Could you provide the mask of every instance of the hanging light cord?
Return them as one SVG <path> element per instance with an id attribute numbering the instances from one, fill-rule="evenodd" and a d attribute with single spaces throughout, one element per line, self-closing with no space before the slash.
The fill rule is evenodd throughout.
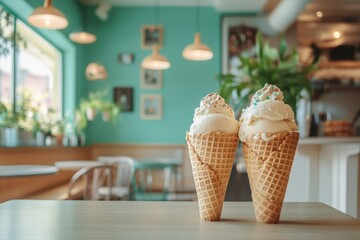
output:
<path id="1" fill-rule="evenodd" d="M 88 19 L 88 8 L 86 7 L 84 7 L 84 11 L 83 20 L 82 18 L 83 24 L 82 23 L 83 27 L 83 31 L 85 31 L 86 33 L 87 29 L 88 21 L 87 23 Z"/>
<path id="2" fill-rule="evenodd" d="M 159 1 L 157 0 L 155 0 L 154 9 L 155 7 L 154 11 L 155 25 L 158 25 L 159 19 L 158 20 L 159 16 L 159 12 L 158 14 L 159 10 Z"/>
<path id="3" fill-rule="evenodd" d="M 196 12 L 195 16 L 196 14 L 196 20 L 195 18 L 196 24 L 196 30 L 194 31 L 199 32 L 200 32 L 200 13 L 199 0 L 197 0 L 196 5 Z"/>
<path id="4" fill-rule="evenodd" d="M 52 6 L 52 0 L 48 0 L 44 2 L 44 7 L 48 7 Z"/>

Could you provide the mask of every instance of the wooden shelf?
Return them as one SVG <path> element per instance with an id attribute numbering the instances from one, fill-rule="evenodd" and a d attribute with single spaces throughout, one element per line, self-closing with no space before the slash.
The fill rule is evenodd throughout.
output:
<path id="1" fill-rule="evenodd" d="M 360 68 L 360 61 L 355 61 L 345 60 L 343 61 L 333 61 L 323 62 L 319 64 L 319 67 L 322 68 Z"/>

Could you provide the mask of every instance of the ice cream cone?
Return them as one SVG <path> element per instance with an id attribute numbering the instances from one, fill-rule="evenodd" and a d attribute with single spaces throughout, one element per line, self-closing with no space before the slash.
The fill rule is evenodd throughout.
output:
<path id="1" fill-rule="evenodd" d="M 206 221 L 216 221 L 220 220 L 224 199 L 233 163 L 238 146 L 239 139 L 237 134 L 232 134 L 220 132 L 209 132 L 211 133 L 199 134 L 193 134 L 187 133 L 186 136 L 195 184 L 198 199 L 200 218 Z"/>
<path id="2" fill-rule="evenodd" d="M 251 189 L 256 218 L 257 222 L 270 223 L 278 223 L 285 194 L 294 157 L 296 150 L 299 137 L 299 132 L 284 133 L 286 132 L 276 134 L 274 140 L 266 141 L 261 138 L 255 140 L 253 137 L 249 137 L 243 145 L 243 152 Z"/>

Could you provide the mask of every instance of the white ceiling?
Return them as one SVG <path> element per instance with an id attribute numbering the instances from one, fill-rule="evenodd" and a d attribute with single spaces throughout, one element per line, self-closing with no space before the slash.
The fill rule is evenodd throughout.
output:
<path id="1" fill-rule="evenodd" d="M 231 11 L 235 12 L 239 11 L 246 12 L 260 12 L 268 1 L 266 0 L 80 0 L 82 3 L 91 5 L 108 4 L 115 6 L 153 6 L 157 4 L 160 6 L 194 6 L 198 5 L 205 6 L 211 6 L 215 7 L 219 11 Z"/>
<path id="2" fill-rule="evenodd" d="M 258 12 L 269 11 L 278 4 L 281 0 L 78 0 L 87 5 L 93 5 L 108 4 L 112 6 L 153 6 L 157 4 L 160 6 L 194 6 L 198 5 L 205 6 L 212 6 L 219 11 L 244 12 Z M 320 10 L 330 15 L 359 15 L 360 9 L 360 0 L 311 0 L 304 11 L 298 20 L 316 20 L 313 13 Z"/>
<path id="3" fill-rule="evenodd" d="M 349 42 L 360 42 L 360 31 L 359 27 L 360 19 L 360 0 L 310 0 L 310 1 L 297 19 L 298 23 L 298 39 L 300 43 L 307 44 L 314 41 L 316 42 L 320 39 L 324 38 L 324 35 L 328 35 L 335 31 L 341 31 L 342 35 L 347 37 L 343 39 Z M 96 5 L 105 4 L 109 6 L 152 6 L 156 5 L 163 6 L 194 6 L 198 5 L 205 6 L 213 6 L 218 12 L 246 12 L 267 13 L 272 11 L 282 0 L 80 0 L 83 4 L 90 5 Z M 319 19 L 316 15 L 316 11 L 322 11 L 324 17 Z"/>

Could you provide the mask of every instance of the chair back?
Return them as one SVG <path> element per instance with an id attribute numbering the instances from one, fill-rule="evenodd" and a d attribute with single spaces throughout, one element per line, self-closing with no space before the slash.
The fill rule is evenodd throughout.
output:
<path id="1" fill-rule="evenodd" d="M 85 167 L 76 172 L 71 178 L 68 191 L 68 195 L 69 199 L 74 199 L 75 197 L 73 190 L 79 184 L 83 186 L 82 195 L 82 200 L 98 200 L 99 198 L 98 193 L 98 189 L 103 186 L 106 186 L 110 188 L 109 195 L 105 196 L 105 200 L 109 200 L 111 195 L 111 189 L 113 186 L 113 172 L 117 169 L 113 165 L 106 164 L 102 165 L 89 167 Z"/>
<path id="2" fill-rule="evenodd" d="M 130 187 L 131 181 L 133 177 L 134 173 L 134 161 L 131 157 L 125 156 L 100 156 L 96 159 L 100 162 L 107 164 L 111 164 L 115 166 L 117 168 L 115 181 L 114 186 L 123 187 L 127 189 L 131 188 Z"/>

